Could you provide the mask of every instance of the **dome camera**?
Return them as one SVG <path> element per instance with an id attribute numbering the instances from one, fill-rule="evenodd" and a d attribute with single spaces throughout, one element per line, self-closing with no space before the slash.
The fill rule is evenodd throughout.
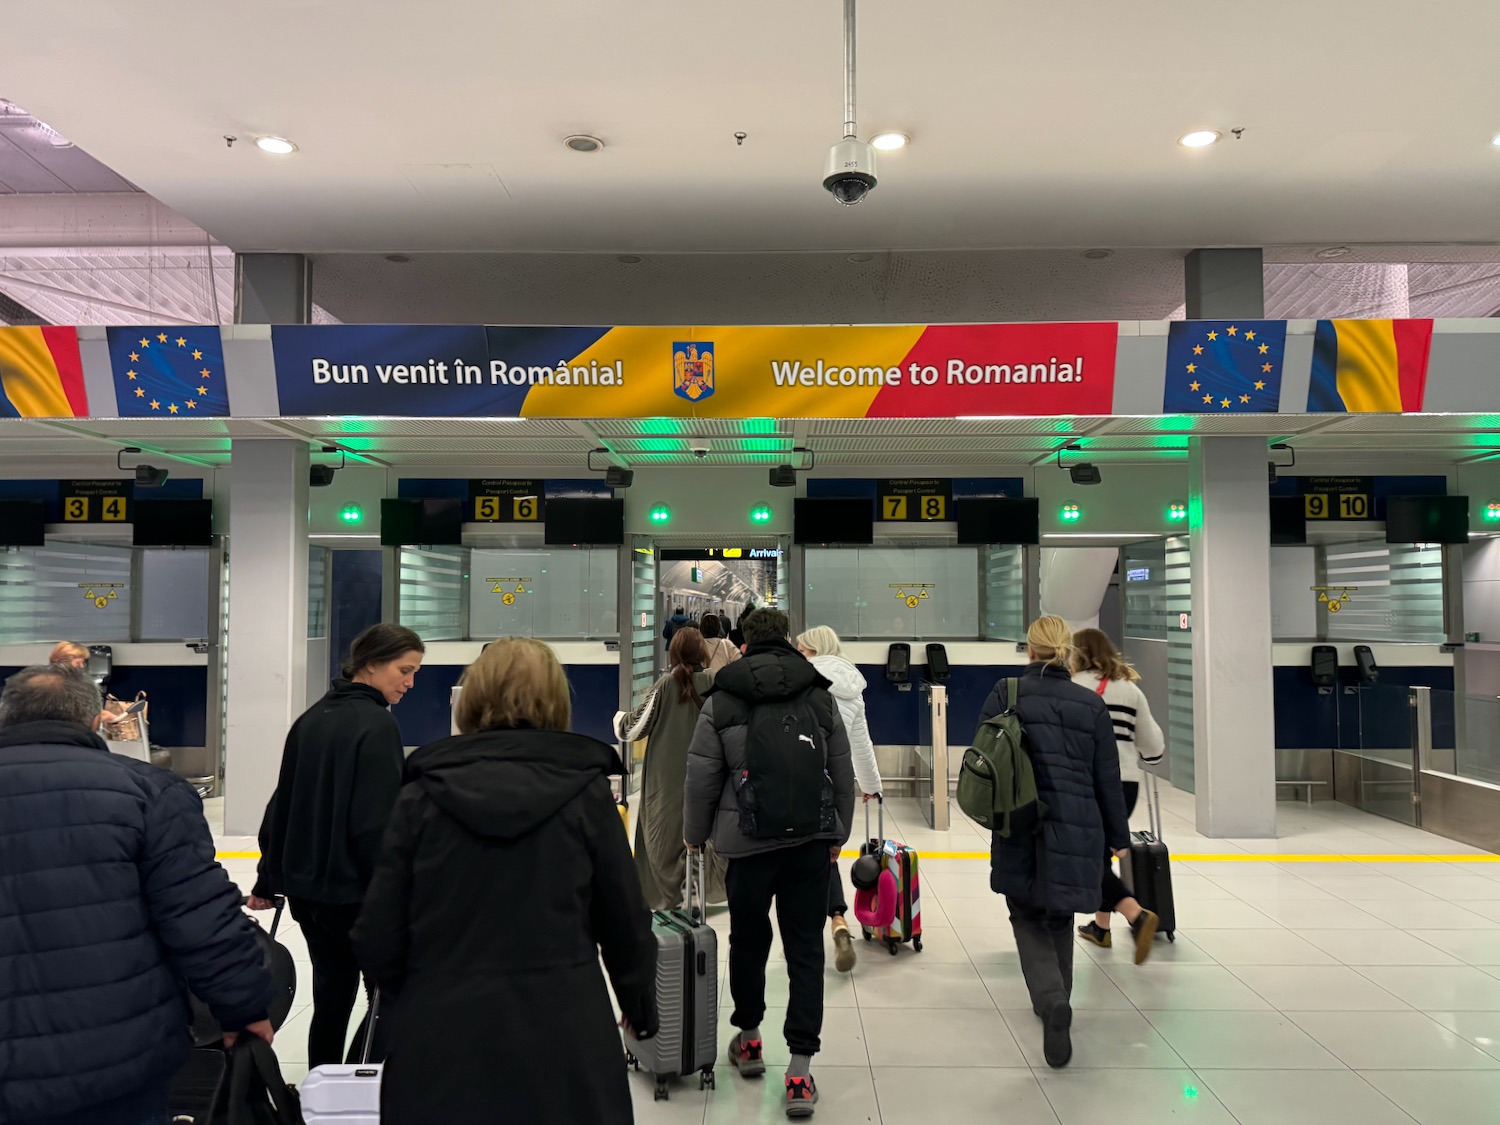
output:
<path id="1" fill-rule="evenodd" d="M 877 184 L 875 152 L 869 145 L 856 139 L 847 137 L 830 148 L 823 185 L 840 204 L 852 206 L 862 201 Z"/>

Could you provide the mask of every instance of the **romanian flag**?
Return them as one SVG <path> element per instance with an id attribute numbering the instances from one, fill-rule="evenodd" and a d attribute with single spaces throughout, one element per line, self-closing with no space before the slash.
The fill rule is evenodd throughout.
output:
<path id="1" fill-rule="evenodd" d="M 89 412 L 76 330 L 71 327 L 0 327 L 0 418 L 68 418 L 87 417 Z"/>
<path id="2" fill-rule="evenodd" d="M 1308 399 L 1308 412 L 1421 412 L 1423 405 L 1432 332 L 1432 320 L 1322 320 L 1317 323 Z"/>

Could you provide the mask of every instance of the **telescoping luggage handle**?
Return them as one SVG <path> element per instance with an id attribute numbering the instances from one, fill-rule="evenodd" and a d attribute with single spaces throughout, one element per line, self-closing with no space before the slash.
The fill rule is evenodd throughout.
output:
<path id="1" fill-rule="evenodd" d="M 1159 842 L 1164 842 L 1162 834 L 1162 821 L 1158 783 L 1158 777 L 1146 767 L 1143 771 L 1146 780 L 1144 785 L 1150 830 L 1154 839 Z"/>
<path id="2" fill-rule="evenodd" d="M 706 864 L 704 848 L 699 848 L 696 853 L 690 853 L 687 858 L 683 892 L 683 912 L 689 916 L 698 920 L 706 920 Z M 695 882 L 697 890 L 698 907 L 696 911 L 693 906 L 694 890 Z"/>
<path id="3" fill-rule="evenodd" d="M 379 988 L 372 988 L 370 998 L 365 1030 L 361 1046 L 359 1061 L 360 1065 L 368 1065 L 372 1056 L 376 1024 L 379 1018 L 380 992 Z"/>
<path id="4" fill-rule="evenodd" d="M 878 840 L 883 844 L 885 838 L 884 827 L 884 817 L 883 794 L 875 794 L 874 798 L 879 804 L 878 823 L 879 836 L 875 837 L 870 837 L 870 822 L 868 801 L 864 802 L 865 825 L 865 835 L 867 839 Z"/>

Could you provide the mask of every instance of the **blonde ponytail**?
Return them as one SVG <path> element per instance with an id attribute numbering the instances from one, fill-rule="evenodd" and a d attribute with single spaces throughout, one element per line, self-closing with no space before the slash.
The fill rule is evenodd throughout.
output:
<path id="1" fill-rule="evenodd" d="M 1066 620 L 1054 615 L 1039 617 L 1032 623 L 1027 632 L 1027 643 L 1036 659 L 1045 664 L 1057 666 L 1071 673 L 1073 653 L 1072 631 Z"/>

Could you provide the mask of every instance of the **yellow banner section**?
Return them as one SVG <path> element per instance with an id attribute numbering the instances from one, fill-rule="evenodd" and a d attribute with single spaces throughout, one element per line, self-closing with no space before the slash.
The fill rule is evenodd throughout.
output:
<path id="1" fill-rule="evenodd" d="M 614 327 L 591 348 L 569 362 L 574 369 L 619 364 L 619 385 L 565 386 L 539 384 L 530 388 L 521 413 L 526 417 L 586 416 L 616 418 L 695 416 L 699 403 L 707 403 L 701 414 L 711 417 L 864 417 L 878 392 L 885 370 L 899 365 L 923 334 L 924 326 L 872 327 L 649 327 Z"/>

